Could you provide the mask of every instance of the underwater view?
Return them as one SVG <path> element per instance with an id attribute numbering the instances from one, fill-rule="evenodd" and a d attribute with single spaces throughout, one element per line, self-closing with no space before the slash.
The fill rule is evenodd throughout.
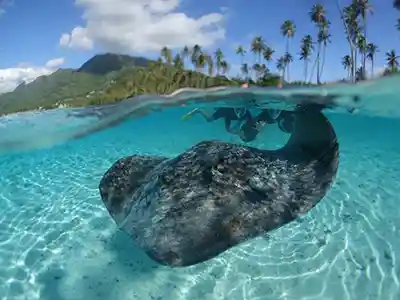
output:
<path id="1" fill-rule="evenodd" d="M 223 121 L 205 122 L 201 115 L 185 116 L 196 107 L 211 111 L 217 107 L 229 108 L 232 103 L 243 108 L 249 107 L 246 99 L 261 99 L 250 104 L 254 115 L 263 108 L 274 107 L 270 111 L 280 111 L 275 96 L 286 96 L 287 102 L 281 102 L 282 112 L 301 113 L 291 109 L 294 103 L 309 99 L 318 94 L 331 94 L 328 88 L 313 93 L 309 88 L 270 91 L 254 88 L 238 94 L 239 89 L 227 88 L 202 91 L 181 91 L 170 97 L 140 97 L 126 100 L 113 107 L 63 109 L 41 113 L 24 113 L 3 118 L 1 130 L 2 198 L 0 259 L 5 267 L 1 268 L 1 296 L 5 299 L 397 299 L 400 294 L 399 284 L 400 266 L 395 255 L 400 253 L 399 224 L 397 209 L 400 171 L 399 118 L 378 116 L 340 112 L 340 108 L 322 110 L 336 132 L 339 149 L 337 174 L 324 199 L 307 213 L 272 231 L 266 230 L 253 239 L 248 240 L 200 263 L 178 268 L 171 267 L 161 258 L 153 259 L 139 245 L 146 249 L 146 240 L 155 239 L 154 235 L 174 236 L 164 222 L 155 220 L 157 212 L 145 206 L 140 217 L 143 221 L 151 213 L 150 222 L 161 225 L 162 232 L 136 233 L 136 242 L 132 242 L 132 225 L 119 230 L 120 221 L 100 198 L 99 185 L 104 175 L 118 159 L 134 155 L 152 157 L 175 158 L 203 141 L 217 141 L 228 144 L 245 145 L 239 136 L 230 135 L 225 130 Z M 277 123 L 270 123 L 258 139 L 244 146 L 268 150 L 278 149 L 289 143 L 292 134 L 283 131 Z M 200 226 L 210 220 L 205 214 L 196 228 L 189 227 L 193 214 L 179 232 L 196 236 L 209 229 Z M 346 103 L 355 88 L 349 85 L 341 88 L 332 87 L 337 103 Z M 227 182 L 222 181 L 225 187 L 221 193 L 233 196 L 237 191 Z M 392 78 L 374 83 L 385 86 L 392 84 L 393 89 L 386 89 L 396 94 L 393 84 L 399 78 Z M 167 201 L 169 197 L 148 193 L 149 201 Z M 191 186 L 197 178 L 182 178 L 183 174 L 174 178 L 185 181 L 182 186 Z M 365 103 L 365 112 L 374 100 L 360 94 L 360 103 Z M 171 190 L 184 198 L 195 190 L 194 185 L 190 191 Z M 188 205 L 202 201 L 218 201 L 214 198 L 204 199 L 200 196 Z M 270 203 L 256 199 L 262 205 L 249 208 L 259 210 Z M 300 187 L 305 192 L 311 180 L 309 176 Z M 182 254 L 183 259 L 195 259 L 195 253 Z M 138 177 L 150 189 L 155 189 L 154 184 Z M 217 178 L 215 174 L 205 186 L 209 189 Z M 280 187 L 271 185 L 284 197 L 289 197 Z M 328 172 L 326 168 L 315 180 L 321 180 Z M 191 169 L 184 172 L 192 172 L 197 162 L 191 161 Z M 175 184 L 173 179 L 167 179 L 167 186 Z M 177 166 L 164 176 L 179 171 Z M 181 215 L 176 215 L 171 222 L 178 222 Z M 189 210 L 194 214 L 190 207 L 184 205 L 181 210 Z M 169 240 L 166 247 L 171 248 L 174 241 Z M 265 194 L 279 196 L 270 190 Z M 43 124 L 56 124 L 44 129 Z M 170 107 L 160 108 L 166 102 Z M 361 92 L 362 84 L 355 90 Z M 207 163 L 201 161 L 197 168 Z M 335 163 L 330 172 L 335 173 Z M 247 209 L 238 205 L 237 210 Z M 164 247 L 159 242 L 155 247 Z"/>
<path id="2" fill-rule="evenodd" d="M 400 85 L 400 66 L 397 46 L 400 27 L 400 1 L 357 0 L 268 2 L 256 0 L 251 5 L 230 1 L 196 3 L 185 0 L 74 0 L 47 1 L 29 5 L 21 0 L 0 0 L 0 248 L 0 300 L 376 300 L 400 300 Z"/>

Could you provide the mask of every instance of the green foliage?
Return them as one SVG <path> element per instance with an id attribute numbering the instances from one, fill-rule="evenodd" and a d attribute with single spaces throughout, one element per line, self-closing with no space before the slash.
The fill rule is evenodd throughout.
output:
<path id="1" fill-rule="evenodd" d="M 136 66 L 139 67 L 147 67 L 152 61 L 148 59 L 141 57 L 134 57 L 127 55 L 118 55 L 110 53 L 106 53 L 104 54 L 100 54 L 95 56 L 91 59 L 84 63 L 77 71 L 79 72 L 83 72 L 102 76 L 114 71 L 118 71 L 123 68 Z"/>
<path id="2" fill-rule="evenodd" d="M 16 88 L 13 92 L 7 93 L 0 95 L 0 115 L 14 112 L 32 110 L 40 107 L 45 108 L 51 108 L 55 105 L 62 103 L 67 103 L 80 98 L 85 98 L 88 94 L 102 86 L 106 83 L 106 78 L 81 72 L 77 72 L 71 69 L 61 69 L 48 76 L 41 76 L 34 81 L 28 84 L 22 84 Z"/>
<path id="3" fill-rule="evenodd" d="M 114 79 L 114 83 L 104 90 L 102 94 L 97 97 L 93 97 L 89 104 L 104 104 L 116 102 L 131 97 L 142 94 L 168 94 L 178 89 L 186 87 L 197 88 L 209 88 L 223 85 L 226 86 L 239 86 L 241 83 L 237 81 L 231 80 L 223 76 L 217 76 L 213 77 L 205 75 L 201 73 L 192 71 L 179 69 L 170 65 L 163 65 L 147 68 L 137 68 L 127 69 L 119 73 Z"/>
<path id="4" fill-rule="evenodd" d="M 396 67 L 392 69 L 390 68 L 386 68 L 383 73 L 382 76 L 388 76 L 392 75 L 397 74 L 399 73 L 399 69 Z"/>
<path id="5" fill-rule="evenodd" d="M 267 74 L 259 79 L 255 84 L 258 86 L 274 86 L 274 87 L 278 86 L 279 83 L 281 79 L 279 75 L 271 75 Z"/>
<path id="6" fill-rule="evenodd" d="M 248 49 L 239 45 L 236 51 L 240 58 L 240 78 L 227 79 L 224 75 L 228 73 L 230 66 L 221 50 L 217 49 L 214 53 L 206 53 L 200 45 L 195 45 L 191 48 L 186 46 L 179 52 L 175 53 L 167 47 L 161 48 L 159 60 L 154 61 L 141 57 L 108 53 L 97 55 L 85 63 L 77 70 L 68 69 L 60 70 L 48 76 L 41 76 L 31 83 L 19 85 L 13 92 L 0 95 L 0 115 L 16 112 L 41 108 L 48 109 L 64 105 L 71 107 L 113 103 L 129 97 L 145 93 L 156 94 L 167 94 L 184 87 L 207 88 L 223 85 L 238 86 L 246 82 L 252 85 L 264 86 L 293 85 L 309 86 L 315 70 L 318 84 L 320 84 L 326 58 L 326 53 L 331 35 L 329 31 L 331 23 L 328 19 L 325 7 L 321 4 L 314 4 L 309 13 L 310 21 L 316 25 L 315 37 L 307 33 L 301 40 L 299 58 L 304 64 L 304 81 L 290 81 L 290 67 L 295 59 L 289 41 L 296 33 L 296 25 L 290 20 L 286 20 L 279 29 L 286 39 L 285 53 L 277 56 L 275 49 L 267 45 L 263 36 L 254 37 Z M 369 42 L 366 29 L 367 20 L 372 8 L 368 0 L 354 1 L 342 8 L 338 6 L 346 37 L 350 47 L 350 53 L 342 58 L 342 65 L 348 72 L 347 80 L 354 82 L 367 78 L 366 60 L 370 60 L 371 69 L 370 74 L 374 76 L 374 61 L 379 48 L 373 43 Z M 394 49 L 386 53 L 387 68 L 382 76 L 398 73 L 400 68 L 399 57 Z M 271 63 L 275 64 L 279 75 L 271 74 Z M 184 63 L 189 63 L 196 71 L 187 70 Z M 399 1 L 394 1 L 394 8 L 399 9 Z M 246 54 L 253 56 L 249 59 Z M 249 60 L 255 63 L 250 64 Z"/>
<path id="7" fill-rule="evenodd" d="M 169 65 L 150 61 L 145 59 L 113 54 L 102 54 L 94 57 L 77 70 L 69 69 L 61 69 L 50 75 L 40 77 L 28 84 L 21 84 L 12 92 L 0 95 L 0 115 L 23 111 L 39 109 L 49 109 L 63 105 L 70 107 L 79 107 L 91 105 L 114 103 L 133 96 L 145 93 L 156 94 L 163 94 L 170 93 L 180 88 L 186 87 L 199 88 L 206 88 L 223 85 L 241 85 L 239 81 L 230 80 L 223 76 L 210 77 L 198 72 L 185 70 Z M 137 66 L 138 62 L 146 67 Z"/>

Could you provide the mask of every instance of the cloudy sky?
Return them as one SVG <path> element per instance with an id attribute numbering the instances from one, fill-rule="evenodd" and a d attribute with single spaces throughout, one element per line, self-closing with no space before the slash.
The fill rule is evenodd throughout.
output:
<path id="1" fill-rule="evenodd" d="M 214 51 L 218 46 L 222 49 L 232 66 L 231 72 L 234 76 L 238 71 L 240 61 L 235 52 L 236 45 L 248 46 L 253 36 L 262 35 L 267 43 L 274 48 L 279 54 L 283 53 L 285 44 L 279 30 L 281 23 L 286 19 L 292 20 L 297 26 L 296 36 L 292 43 L 292 53 L 297 57 L 299 41 L 306 33 L 315 34 L 316 30 L 309 20 L 308 13 L 315 0 L 297 0 L 275 1 L 255 0 L 249 1 L 227 0 L 39 0 L 0 0 L 0 92 L 9 91 L 23 81 L 29 82 L 38 76 L 50 73 L 60 67 L 78 67 L 97 52 L 114 52 L 156 57 L 160 48 L 166 45 L 174 49 L 179 49 L 186 45 L 200 44 L 209 51 Z M 380 49 L 376 62 L 377 68 L 384 67 L 385 52 L 391 49 L 399 50 L 400 34 L 395 28 L 396 21 L 400 14 L 392 9 L 391 0 L 371 0 L 375 13 L 370 17 L 369 28 L 369 40 L 377 44 Z M 341 57 L 349 52 L 348 48 L 334 0 L 323 0 L 332 24 L 332 42 L 329 46 L 327 53 L 328 58 L 325 66 L 324 79 L 333 80 L 344 77 L 346 74 L 341 65 Z M 302 79 L 302 63 L 296 61 L 291 69 L 291 78 Z M 351 0 L 339 0 L 344 4 Z M 250 63 L 253 58 L 249 56 Z"/>

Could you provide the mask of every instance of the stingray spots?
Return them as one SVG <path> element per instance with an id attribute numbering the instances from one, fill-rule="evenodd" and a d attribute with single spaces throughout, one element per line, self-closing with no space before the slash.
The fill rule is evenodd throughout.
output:
<path id="1" fill-rule="evenodd" d="M 338 164 L 338 146 L 335 133 L 330 123 L 320 111 L 320 107 L 314 106 L 307 108 L 302 108 L 293 113 L 294 123 L 289 141 L 282 149 L 269 151 L 218 141 L 202 141 L 176 157 L 170 159 L 141 155 L 126 157 L 122 165 L 120 160 L 107 171 L 100 183 L 100 194 L 111 215 L 122 230 L 126 232 L 149 257 L 161 264 L 173 267 L 188 266 L 206 261 L 247 240 L 267 233 L 289 223 L 310 210 L 324 197 L 336 175 Z M 117 215 L 116 210 L 117 205 L 124 205 L 124 210 Z"/>

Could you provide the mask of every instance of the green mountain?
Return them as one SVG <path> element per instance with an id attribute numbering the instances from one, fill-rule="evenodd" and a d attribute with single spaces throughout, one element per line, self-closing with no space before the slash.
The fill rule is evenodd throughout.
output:
<path id="1" fill-rule="evenodd" d="M 44 107 L 49 108 L 61 101 L 67 101 L 78 96 L 83 96 L 98 88 L 103 84 L 105 79 L 99 76 L 95 76 L 87 73 L 78 73 L 74 70 L 70 69 L 60 69 L 49 76 L 41 76 L 29 84 L 21 84 L 12 92 L 7 93 L 0 95 L 0 114 L 4 114 L 18 111 L 22 111 L 36 109 L 40 107 Z"/>
<path id="2" fill-rule="evenodd" d="M 153 61 L 147 59 L 142 57 L 134 57 L 127 55 L 118 55 L 110 53 L 106 53 L 95 56 L 83 64 L 77 71 L 80 72 L 85 72 L 94 75 L 98 75 L 102 76 L 113 71 L 118 71 L 125 67 L 148 67 Z"/>
<path id="3" fill-rule="evenodd" d="M 0 95 L 0 115 L 23 111 L 39 109 L 49 109 L 62 106 L 75 107 L 113 103 L 142 93 L 163 94 L 170 93 L 180 88 L 187 87 L 205 88 L 222 85 L 240 85 L 239 80 L 230 80 L 223 76 L 211 77 L 198 72 L 185 70 L 181 67 L 177 67 L 157 61 L 152 61 L 142 57 L 133 57 L 126 55 L 107 53 L 94 56 L 77 69 L 60 69 L 52 74 L 39 77 L 31 83 L 19 85 L 14 91 Z"/>
<path id="4" fill-rule="evenodd" d="M 45 76 L 41 76 L 29 84 L 22 83 L 12 92 L 6 93 L 0 95 L 0 115 L 20 111 L 24 111 L 42 108 L 51 108 L 61 103 L 68 105 L 69 102 L 76 102 L 95 91 L 102 90 L 109 83 L 118 72 L 125 68 L 142 67 L 148 66 L 153 61 L 140 57 L 133 57 L 126 55 L 119 55 L 107 53 L 95 56 L 86 62 L 78 69 L 60 69 L 50 75 Z"/>

